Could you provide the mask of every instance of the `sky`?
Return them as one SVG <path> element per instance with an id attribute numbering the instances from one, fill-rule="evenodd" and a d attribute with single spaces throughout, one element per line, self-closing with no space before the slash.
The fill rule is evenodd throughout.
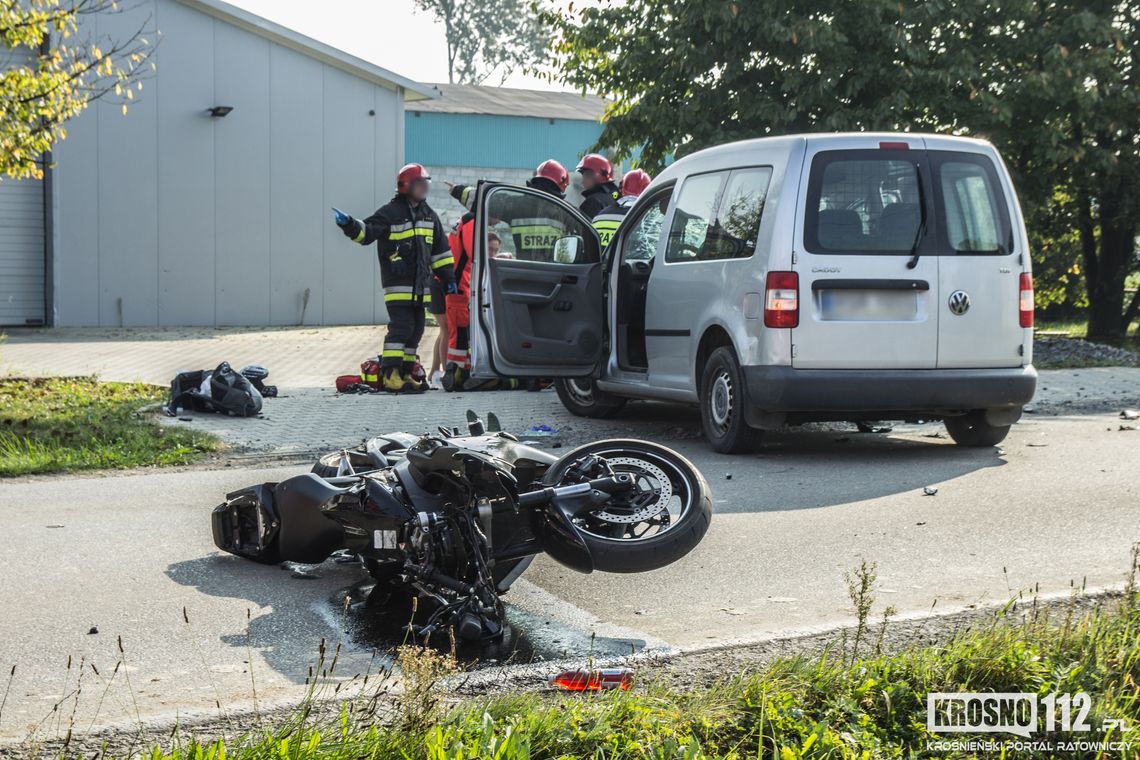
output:
<path id="1" fill-rule="evenodd" d="M 446 46 L 443 26 L 427 13 L 417 10 L 410 0 L 264 0 L 227 0 L 232 4 L 416 81 L 434 83 L 447 81 Z M 516 71 L 505 82 L 505 86 L 535 89 L 568 89 Z"/>

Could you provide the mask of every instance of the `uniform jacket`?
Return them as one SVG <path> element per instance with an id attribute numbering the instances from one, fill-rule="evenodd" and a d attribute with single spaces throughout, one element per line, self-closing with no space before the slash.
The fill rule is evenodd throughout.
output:
<path id="1" fill-rule="evenodd" d="M 578 208 L 588 219 L 592 219 L 619 198 L 619 188 L 612 182 L 607 182 L 589 189 L 583 193 L 584 199 Z"/>
<path id="2" fill-rule="evenodd" d="M 344 232 L 361 245 L 377 244 L 385 302 L 408 301 L 427 292 L 430 278 L 436 276 L 445 283 L 454 282 L 454 263 L 445 231 L 438 216 L 425 201 L 413 208 L 405 196 L 397 194 L 392 200 L 362 222 L 355 220 Z"/>

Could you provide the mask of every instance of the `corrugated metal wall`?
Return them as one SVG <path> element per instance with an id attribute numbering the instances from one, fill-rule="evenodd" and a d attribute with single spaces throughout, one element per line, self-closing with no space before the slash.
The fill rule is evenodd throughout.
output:
<path id="1" fill-rule="evenodd" d="M 45 318 L 45 287 L 44 187 L 42 181 L 2 179 L 0 183 L 0 325 L 17 325 L 42 324 Z M 33 53 L 25 48 L 11 51 L 5 46 L 0 45 L 5 61 L 14 68 L 31 63 L 34 59 Z"/>
<path id="2" fill-rule="evenodd" d="M 572 169 L 578 159 L 594 144 L 602 130 L 601 124 L 591 121 L 552 120 L 540 118 L 473 114 L 455 114 L 407 111 L 406 116 L 406 153 L 408 160 L 430 165 L 436 165 L 532 169 L 546 159 L 556 158 Z"/>
<path id="3" fill-rule="evenodd" d="M 62 325 L 233 325 L 299 324 L 303 312 L 306 325 L 386 322 L 374 252 L 349 243 L 331 221 L 330 205 L 366 215 L 387 199 L 394 173 L 403 160 L 403 96 L 171 0 L 147 0 L 132 4 L 128 12 L 91 17 L 99 37 L 128 35 L 149 17 L 162 34 L 155 58 L 157 70 L 125 118 L 116 103 L 99 103 L 74 122 L 56 154 L 56 323 Z M 205 111 L 216 104 L 235 108 L 226 118 L 211 118 Z"/>

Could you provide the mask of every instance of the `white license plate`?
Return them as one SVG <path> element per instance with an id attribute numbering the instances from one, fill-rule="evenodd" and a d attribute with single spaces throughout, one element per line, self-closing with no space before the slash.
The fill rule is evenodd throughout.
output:
<path id="1" fill-rule="evenodd" d="M 895 290 L 820 290 L 818 294 L 818 312 L 822 321 L 913 321 L 917 319 L 919 312 L 918 304 L 919 294 L 913 291 Z"/>

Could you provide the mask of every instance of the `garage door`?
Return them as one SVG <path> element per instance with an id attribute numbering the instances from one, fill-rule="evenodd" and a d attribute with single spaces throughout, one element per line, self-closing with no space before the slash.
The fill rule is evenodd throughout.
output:
<path id="1" fill-rule="evenodd" d="M 35 180 L 14 180 L 3 178 L 0 182 L 0 326 L 45 324 L 45 256 L 43 182 Z M 34 58 L 30 50 L 21 48 L 10 52 L 5 64 L 12 67 L 31 64 Z"/>
<path id="2" fill-rule="evenodd" d="M 0 183 L 0 326 L 44 324 L 45 315 L 45 259 L 43 185 L 40 181 L 2 179 Z"/>

